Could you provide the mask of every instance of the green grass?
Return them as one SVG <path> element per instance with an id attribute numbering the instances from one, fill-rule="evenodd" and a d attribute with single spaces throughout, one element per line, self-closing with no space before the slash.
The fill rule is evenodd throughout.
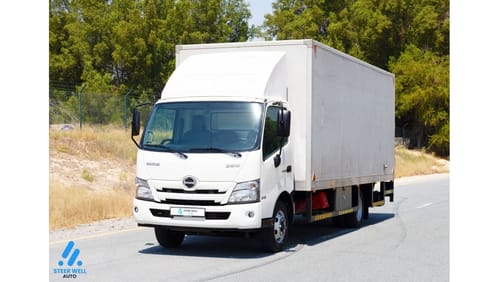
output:
<path id="1" fill-rule="evenodd" d="M 95 178 L 94 177 L 87 169 L 84 169 L 82 172 L 82 178 L 89 182 L 93 182 Z"/>

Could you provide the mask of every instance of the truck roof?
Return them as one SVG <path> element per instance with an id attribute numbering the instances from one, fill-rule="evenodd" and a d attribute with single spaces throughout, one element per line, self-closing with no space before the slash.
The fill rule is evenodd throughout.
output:
<path id="1" fill-rule="evenodd" d="M 356 63 L 380 72 L 385 74 L 389 76 L 395 76 L 386 70 L 385 70 L 361 60 L 348 54 L 342 52 L 338 50 L 313 39 L 297 39 L 293 40 L 283 40 L 265 41 L 243 42 L 215 43 L 196 44 L 192 44 L 176 45 L 176 56 L 178 57 L 179 53 L 183 51 L 190 50 L 215 49 L 234 48 L 260 47 L 273 46 L 305 45 L 309 48 L 320 48 L 331 53 L 338 55 Z"/>
<path id="2" fill-rule="evenodd" d="M 162 93 L 162 99 L 188 97 L 244 97 L 263 98 L 269 96 L 281 96 L 285 93 L 273 93 L 274 89 L 273 77 L 281 75 L 278 66 L 285 55 L 285 52 L 277 51 L 241 51 L 239 52 L 207 53 L 191 55 L 180 64 L 169 79 Z"/>

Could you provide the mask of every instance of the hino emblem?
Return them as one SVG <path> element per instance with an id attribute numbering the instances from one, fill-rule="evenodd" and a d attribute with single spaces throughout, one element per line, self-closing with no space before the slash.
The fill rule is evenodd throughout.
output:
<path id="1" fill-rule="evenodd" d="M 190 176 L 188 176 L 184 178 L 182 183 L 184 183 L 182 184 L 188 188 L 191 188 L 195 186 L 197 182 L 195 178 Z"/>

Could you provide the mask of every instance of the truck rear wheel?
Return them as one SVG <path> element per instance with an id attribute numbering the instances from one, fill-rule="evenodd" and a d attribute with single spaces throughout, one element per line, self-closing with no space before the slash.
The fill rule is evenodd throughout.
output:
<path id="1" fill-rule="evenodd" d="M 269 252 L 277 252 L 282 250 L 286 241 L 288 237 L 289 218 L 290 218 L 286 204 L 279 200 L 276 204 L 273 215 L 273 227 L 265 229 L 261 231 L 261 239 L 264 249 Z"/>
<path id="2" fill-rule="evenodd" d="M 354 228 L 359 227 L 363 218 L 363 211 L 364 203 L 362 193 L 359 189 L 358 192 L 358 206 L 356 212 L 348 214 L 344 216 L 344 223 L 346 227 L 350 228 Z"/>
<path id="3" fill-rule="evenodd" d="M 167 248 L 174 248 L 179 247 L 182 243 L 184 239 L 185 235 L 183 232 L 175 231 L 163 228 L 155 227 L 155 235 L 158 242 L 162 247 Z"/>

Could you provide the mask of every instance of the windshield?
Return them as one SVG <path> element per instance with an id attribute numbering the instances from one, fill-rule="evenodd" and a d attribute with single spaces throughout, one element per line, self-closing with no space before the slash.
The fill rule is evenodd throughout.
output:
<path id="1" fill-rule="evenodd" d="M 175 102 L 171 103 L 163 103 L 155 105 L 144 132 L 142 139 L 142 147 L 147 150 L 199 153 L 212 152 L 220 152 L 225 153 L 254 150 L 258 148 L 260 144 L 259 140 L 263 108 L 263 103 L 245 102 Z"/>

